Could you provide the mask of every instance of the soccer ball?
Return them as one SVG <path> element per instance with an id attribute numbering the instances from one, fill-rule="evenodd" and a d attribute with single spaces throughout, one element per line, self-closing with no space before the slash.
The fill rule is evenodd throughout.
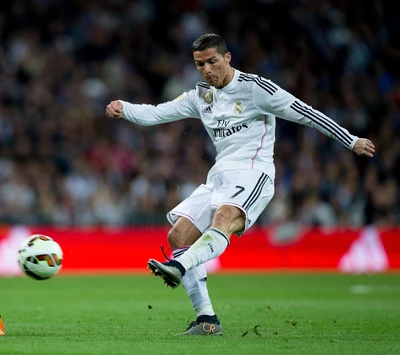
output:
<path id="1" fill-rule="evenodd" d="M 62 250 L 58 243 L 48 236 L 37 234 L 31 236 L 23 242 L 18 252 L 18 263 L 22 271 L 28 276 L 37 280 L 43 280 L 48 279 L 57 273 L 61 268 L 63 255 Z"/>

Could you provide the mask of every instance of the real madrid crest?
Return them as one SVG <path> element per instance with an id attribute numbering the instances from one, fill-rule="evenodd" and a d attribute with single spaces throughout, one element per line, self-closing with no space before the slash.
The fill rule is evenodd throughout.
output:
<path id="1" fill-rule="evenodd" d="M 243 111 L 243 105 L 242 107 L 241 102 L 236 102 L 236 104 L 234 108 L 234 113 L 237 115 L 241 114 Z"/>
<path id="2" fill-rule="evenodd" d="M 204 99 L 207 104 L 211 104 L 213 101 L 213 92 L 210 88 L 205 94 Z"/>

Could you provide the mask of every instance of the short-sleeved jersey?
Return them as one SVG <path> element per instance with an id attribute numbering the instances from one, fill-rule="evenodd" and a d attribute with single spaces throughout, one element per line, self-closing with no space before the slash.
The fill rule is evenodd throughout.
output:
<path id="1" fill-rule="evenodd" d="M 215 163 L 211 169 L 209 175 L 225 170 L 246 169 L 254 169 L 266 173 L 273 180 L 275 176 L 273 157 L 275 135 L 276 117 L 285 119 L 315 128 L 328 136 L 337 140 L 351 150 L 357 140 L 356 136 L 351 135 L 348 131 L 320 112 L 307 105 L 271 81 L 259 76 L 245 73 L 235 70 L 234 76 L 231 82 L 221 89 L 214 88 L 205 82 L 199 82 L 194 89 L 185 92 L 174 100 L 157 105 L 133 104 L 120 100 L 123 105 L 123 112 L 122 117 L 139 125 L 152 125 L 165 123 L 187 118 L 196 118 L 201 120 L 211 139 L 216 148 L 217 154 Z"/>

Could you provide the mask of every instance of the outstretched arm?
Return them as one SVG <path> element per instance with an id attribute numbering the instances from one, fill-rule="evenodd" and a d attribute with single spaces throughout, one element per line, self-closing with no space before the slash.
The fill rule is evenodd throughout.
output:
<path id="1" fill-rule="evenodd" d="M 174 100 L 157 105 L 141 104 L 133 104 L 125 101 L 119 100 L 112 101 L 106 108 L 106 115 L 111 118 L 116 119 L 121 117 L 136 124 L 144 126 L 148 126 L 166 123 L 179 120 L 186 118 L 200 118 L 198 111 L 193 102 L 196 94 L 195 89 L 184 93 Z"/>
<path id="2" fill-rule="evenodd" d="M 306 104 L 270 81 L 265 79 L 258 79 L 259 85 L 254 85 L 253 93 L 254 103 L 262 113 L 269 113 L 281 118 L 311 127 L 315 128 L 324 134 L 340 142 L 349 149 L 353 151 L 357 154 L 372 157 L 375 151 L 375 147 L 370 140 L 363 138 L 359 138 L 350 133 L 344 128 L 339 125 L 333 120 L 317 110 Z"/>

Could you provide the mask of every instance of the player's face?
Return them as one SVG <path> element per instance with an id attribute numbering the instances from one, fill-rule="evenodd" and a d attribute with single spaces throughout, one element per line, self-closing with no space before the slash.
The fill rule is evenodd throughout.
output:
<path id="1" fill-rule="evenodd" d="M 233 70 L 230 65 L 231 55 L 229 52 L 224 55 L 218 53 L 216 47 L 212 48 L 209 48 L 203 51 L 197 51 L 193 52 L 194 60 L 195 64 L 203 79 L 209 84 L 217 88 L 221 88 L 225 86 L 232 80 L 233 76 Z"/>

